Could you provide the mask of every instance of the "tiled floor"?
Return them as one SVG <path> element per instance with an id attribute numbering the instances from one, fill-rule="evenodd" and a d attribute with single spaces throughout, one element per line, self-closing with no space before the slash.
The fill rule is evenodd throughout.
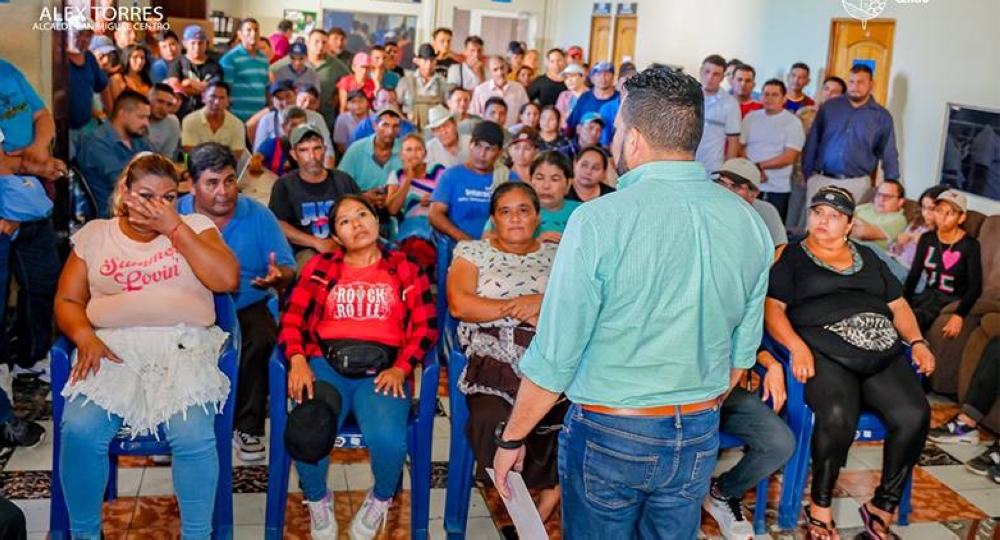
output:
<path id="1" fill-rule="evenodd" d="M 980 445 L 927 445 L 915 474 L 912 525 L 895 529 L 906 540 L 1000 540 L 996 516 L 1000 516 L 1000 485 L 969 472 L 961 463 L 982 452 L 985 442 Z M 111 539 L 170 539 L 179 537 L 179 522 L 170 469 L 143 458 L 122 459 L 119 475 L 119 499 L 104 506 L 105 537 Z M 49 489 L 52 447 L 49 441 L 36 448 L 0 453 L 3 493 L 21 507 L 27 516 L 31 538 L 44 538 L 48 527 Z M 861 531 L 857 507 L 869 498 L 877 485 L 881 458 L 881 445 L 854 445 L 835 492 L 834 516 L 846 540 Z M 244 463 L 235 458 L 234 487 L 235 539 L 262 539 L 266 498 L 266 465 Z M 328 484 L 336 494 L 336 512 L 343 539 L 349 522 L 371 484 L 371 474 L 365 451 L 334 451 Z M 499 529 L 511 523 L 494 489 L 473 489 L 466 537 L 473 540 L 502 538 Z M 435 422 L 430 523 L 431 538 L 445 538 L 443 522 L 449 429 L 448 418 L 441 416 Z M 17 382 L 15 387 L 16 413 L 38 419 L 51 431 L 51 405 L 46 399 L 47 387 Z M 308 515 L 293 471 L 287 505 L 286 538 L 308 539 Z M 409 475 L 404 476 L 404 490 L 394 502 L 386 532 L 379 538 L 396 539 L 409 538 Z M 776 475 L 768 494 L 768 522 L 770 533 L 762 538 L 784 539 L 801 538 L 801 531 L 777 531 L 774 511 L 780 487 L 780 475 Z M 934 424 L 945 421 L 956 409 L 951 402 L 934 397 Z M 723 452 L 717 469 L 724 470 L 740 459 L 739 450 Z M 701 537 L 719 538 L 715 523 L 705 513 Z M 560 538 L 558 520 L 547 523 L 551 538 Z M 447 397 L 441 398 L 446 410 Z"/>

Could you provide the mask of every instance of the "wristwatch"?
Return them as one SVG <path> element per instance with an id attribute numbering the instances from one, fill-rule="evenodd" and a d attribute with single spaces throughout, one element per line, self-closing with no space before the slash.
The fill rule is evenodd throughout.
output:
<path id="1" fill-rule="evenodd" d="M 516 450 L 522 447 L 525 441 L 524 439 L 514 440 L 503 440 L 503 433 L 506 427 L 507 423 L 506 421 L 500 421 L 497 425 L 494 434 L 494 443 L 500 448 L 508 450 Z"/>

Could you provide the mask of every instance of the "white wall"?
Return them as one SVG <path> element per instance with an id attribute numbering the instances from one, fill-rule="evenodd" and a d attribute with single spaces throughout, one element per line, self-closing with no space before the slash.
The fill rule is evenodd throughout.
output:
<path id="1" fill-rule="evenodd" d="M 13 0 L 10 4 L 0 3 L 0 29 L 3 33 L 0 39 L 0 57 L 18 67 L 42 99 L 50 106 L 52 94 L 51 59 L 51 31 L 32 30 L 32 24 L 39 20 L 43 3 L 39 0 Z"/>
<path id="2" fill-rule="evenodd" d="M 1000 69 L 996 68 L 1000 47 L 994 37 L 1000 16 L 1000 3 L 995 0 L 930 1 L 925 4 L 898 4 L 891 0 L 882 16 L 897 20 L 887 107 L 894 116 L 901 159 L 902 179 L 911 192 L 918 192 L 936 183 L 946 102 L 952 102 L 1000 108 Z M 831 19 L 847 17 L 839 2 L 812 0 L 747 0 L 725 2 L 725 10 L 713 9 L 695 0 L 657 0 L 640 2 L 636 57 L 639 66 L 655 61 L 680 64 L 690 73 L 696 73 L 702 58 L 712 53 L 737 57 L 757 68 L 759 82 L 772 76 L 783 76 L 791 62 L 804 61 L 813 67 L 814 83 L 824 73 Z M 1000 203 L 992 208 L 978 207 L 992 212 L 1000 212 Z"/>

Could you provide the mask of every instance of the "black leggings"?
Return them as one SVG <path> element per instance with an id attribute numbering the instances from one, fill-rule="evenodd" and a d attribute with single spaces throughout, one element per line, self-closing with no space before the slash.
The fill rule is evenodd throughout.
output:
<path id="1" fill-rule="evenodd" d="M 894 512 L 900 500 L 907 476 L 917 462 L 924 445 L 929 426 L 930 409 L 919 380 L 906 357 L 900 356 L 892 360 L 881 371 L 863 374 L 850 371 L 834 360 L 814 351 L 815 365 L 815 376 L 806 383 L 805 392 L 806 401 L 815 413 L 815 424 L 811 446 L 813 474 L 811 494 L 814 505 L 826 508 L 830 506 L 832 492 L 855 437 L 855 432 L 862 407 L 877 414 L 888 430 L 888 436 L 884 444 L 882 475 L 872 501 L 875 506 L 887 512 Z"/>

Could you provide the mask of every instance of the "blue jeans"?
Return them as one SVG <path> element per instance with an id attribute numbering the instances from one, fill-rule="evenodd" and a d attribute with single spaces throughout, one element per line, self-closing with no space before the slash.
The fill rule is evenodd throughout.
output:
<path id="1" fill-rule="evenodd" d="M 758 397 L 738 385 L 727 397 L 721 408 L 721 431 L 737 437 L 745 443 L 743 458 L 731 469 L 719 476 L 717 487 L 722 496 L 732 499 L 742 498 L 746 491 L 756 486 L 758 482 L 783 466 L 791 456 L 795 448 L 795 438 L 790 428 L 773 410 Z"/>
<path id="2" fill-rule="evenodd" d="M 563 520 L 563 536 L 568 540 L 597 539 L 695 539 L 699 530 L 702 502 L 708 491 L 718 452 L 719 409 L 713 409 L 689 415 L 668 417 L 627 417 L 598 414 L 582 410 L 579 405 L 573 405 L 568 412 L 559 440 L 558 464 L 562 490 L 562 516 L 573 516 Z"/>
<path id="3" fill-rule="evenodd" d="M 388 500 L 397 492 L 407 453 L 407 424 L 412 404 L 412 390 L 409 383 L 404 384 L 405 398 L 399 398 L 375 392 L 374 377 L 354 379 L 344 377 L 336 372 L 323 357 L 314 357 L 309 360 L 309 364 L 317 381 L 325 381 L 336 387 L 341 396 L 343 405 L 338 420 L 338 430 L 351 413 L 357 422 L 370 453 L 372 471 L 374 478 L 374 495 L 381 500 Z M 300 479 L 300 486 L 307 500 L 315 502 L 324 498 L 327 492 L 326 478 L 330 460 L 326 456 L 315 465 L 296 461 L 295 465 Z"/>
<path id="4" fill-rule="evenodd" d="M 17 364 L 27 369 L 46 356 L 51 343 L 54 298 L 61 265 L 57 251 L 57 240 L 51 219 L 21 223 L 18 235 L 9 245 L 9 266 L 21 289 L 18 298 L 16 330 L 18 334 Z M 0 324 L 0 360 L 8 361 L 8 338 L 5 324 Z M 0 303 L 0 321 L 6 321 L 6 288 L 3 297 L 4 302 Z M 0 257 L 5 249 L 0 245 Z M 6 284 L 8 279 L 1 279 L 2 283 Z"/>
<path id="5" fill-rule="evenodd" d="M 123 424 L 122 418 L 109 412 L 92 402 L 84 404 L 83 397 L 66 402 L 61 427 L 62 444 L 60 457 L 61 479 L 70 519 L 71 534 L 74 539 L 100 539 L 102 501 L 109 474 L 108 452 L 110 443 Z M 212 518 L 219 472 L 214 427 L 214 414 L 197 405 L 187 409 L 186 419 L 180 414 L 171 417 L 164 430 L 173 456 L 172 475 L 181 515 L 181 531 L 183 540 L 211 538 Z"/>

